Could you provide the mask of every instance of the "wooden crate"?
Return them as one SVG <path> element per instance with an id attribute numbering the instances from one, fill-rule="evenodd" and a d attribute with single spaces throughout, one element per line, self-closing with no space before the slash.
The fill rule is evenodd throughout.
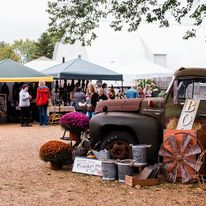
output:
<path id="1" fill-rule="evenodd" d="M 151 186 L 158 185 L 160 184 L 160 180 L 158 178 L 144 179 L 138 179 L 138 177 L 136 176 L 130 176 L 126 175 L 125 178 L 125 184 L 126 184 L 133 187 L 137 185 L 144 186 Z"/>

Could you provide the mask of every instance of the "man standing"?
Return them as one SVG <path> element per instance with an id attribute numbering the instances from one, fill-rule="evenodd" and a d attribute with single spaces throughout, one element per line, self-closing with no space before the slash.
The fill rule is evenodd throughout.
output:
<path id="1" fill-rule="evenodd" d="M 75 93 L 74 93 L 73 97 L 75 101 L 75 110 L 79 112 L 81 112 L 85 114 L 86 114 L 86 107 L 82 107 L 78 104 L 85 103 L 86 101 L 86 96 L 84 92 L 83 93 L 81 88 L 77 88 Z"/>
<path id="2" fill-rule="evenodd" d="M 22 87 L 22 88 L 19 94 L 19 105 L 21 109 L 21 126 L 24 127 L 33 126 L 29 124 L 30 116 L 30 101 L 32 97 L 31 96 L 30 94 L 29 96 L 28 89 L 28 85 L 26 84 L 25 83 Z"/>
<path id="3" fill-rule="evenodd" d="M 99 101 L 107 100 L 108 98 L 104 93 L 104 89 L 103 88 L 99 88 L 98 93 L 99 97 Z"/>
<path id="4" fill-rule="evenodd" d="M 136 98 L 140 95 L 138 95 L 138 91 L 136 90 L 136 86 L 134 82 L 133 84 L 132 84 L 130 89 L 126 91 L 126 97 L 129 98 Z"/>

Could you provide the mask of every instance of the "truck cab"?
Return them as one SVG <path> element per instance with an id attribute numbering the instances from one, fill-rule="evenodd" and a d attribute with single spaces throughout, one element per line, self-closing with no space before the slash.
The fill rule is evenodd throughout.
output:
<path id="1" fill-rule="evenodd" d="M 92 147 L 96 149 L 106 149 L 110 150 L 112 158 L 121 159 L 130 158 L 131 156 L 130 144 L 144 144 L 151 145 L 151 147 L 148 151 L 148 162 L 153 163 L 158 161 L 158 152 L 163 139 L 163 131 L 170 120 L 176 118 L 177 122 L 180 116 L 184 103 L 186 99 L 201 99 L 197 114 L 196 119 L 205 125 L 206 125 L 206 69 L 198 68 L 181 68 L 176 71 L 172 80 L 164 96 L 162 97 L 139 98 L 133 99 L 122 99 L 102 101 L 97 104 L 96 110 L 96 114 L 90 121 L 90 132 Z"/>

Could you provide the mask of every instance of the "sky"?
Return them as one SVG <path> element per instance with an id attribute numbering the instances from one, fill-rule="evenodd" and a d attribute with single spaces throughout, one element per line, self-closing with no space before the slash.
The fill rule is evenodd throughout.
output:
<path id="1" fill-rule="evenodd" d="M 19 1 L 13 0 L 0 0 L 1 9 L 0 14 L 0 41 L 3 41 L 11 43 L 15 40 L 24 39 L 28 38 L 32 40 L 37 40 L 40 36 L 48 27 L 49 18 L 48 17 L 48 13 L 46 12 L 48 0 L 17 0 Z"/>
<path id="2" fill-rule="evenodd" d="M 3 41 L 11 43 L 15 40 L 25 39 L 28 38 L 31 40 L 37 40 L 40 36 L 41 34 L 47 30 L 49 21 L 49 16 L 47 12 L 46 12 L 48 0 L 0 0 L 1 9 L 0 12 L 0 41 Z"/>

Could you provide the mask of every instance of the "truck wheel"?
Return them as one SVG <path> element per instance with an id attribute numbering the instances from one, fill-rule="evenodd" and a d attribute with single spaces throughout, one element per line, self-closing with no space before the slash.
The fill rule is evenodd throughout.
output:
<path id="1" fill-rule="evenodd" d="M 101 149 L 106 149 L 110 151 L 111 157 L 113 159 L 125 159 L 132 158 L 131 147 L 130 148 L 129 144 L 137 144 L 137 142 L 133 136 L 128 133 L 119 131 L 120 132 L 117 132 L 109 133 L 106 137 L 102 142 L 101 147 Z"/>

